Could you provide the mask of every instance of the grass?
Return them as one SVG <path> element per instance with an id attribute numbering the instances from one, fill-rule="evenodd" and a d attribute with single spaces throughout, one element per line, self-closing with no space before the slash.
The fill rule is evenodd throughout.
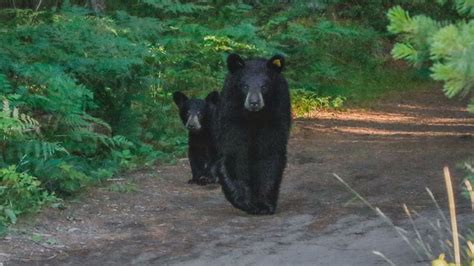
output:
<path id="1" fill-rule="evenodd" d="M 454 197 L 449 170 L 446 166 L 444 169 L 445 183 L 447 190 L 449 203 L 450 217 L 450 223 L 444 214 L 433 194 L 429 188 L 426 189 L 436 208 L 439 214 L 437 219 L 423 217 L 423 216 L 414 210 L 409 209 L 407 205 L 403 204 L 403 208 L 411 224 L 414 235 L 402 228 L 394 224 L 393 221 L 378 208 L 374 206 L 355 190 L 344 180 L 336 174 L 332 174 L 340 182 L 361 201 L 378 215 L 383 221 L 394 229 L 421 261 L 432 261 L 433 265 L 444 265 L 449 266 L 445 258 L 454 259 L 455 263 L 449 265 L 474 265 L 474 246 L 471 241 L 462 236 L 458 233 Z M 431 235 L 422 235 L 418 227 L 416 220 L 422 220 L 427 223 L 436 235 L 436 239 Z M 374 250 L 373 254 L 378 256 L 385 260 L 389 265 L 395 265 L 395 263 L 380 252 Z M 437 257 L 435 255 L 435 250 L 441 250 L 441 254 Z M 465 249 L 460 249 L 460 240 L 464 243 Z M 453 241 L 448 240 L 449 236 Z M 463 259 L 463 264 L 460 263 Z"/>
<path id="2" fill-rule="evenodd" d="M 425 86 L 428 82 L 424 79 L 417 75 L 416 71 L 408 70 L 403 70 L 399 71 L 379 69 L 372 72 L 365 72 L 365 75 L 362 74 L 353 81 L 354 86 L 352 91 L 350 91 L 351 99 L 358 100 L 362 99 L 365 100 L 373 100 L 388 92 L 394 92 L 392 91 L 401 92 L 417 88 L 421 86 Z"/>
<path id="3" fill-rule="evenodd" d="M 319 96 L 315 93 L 310 91 L 302 90 L 294 90 L 291 92 L 292 108 L 292 113 L 295 118 L 305 117 L 306 116 L 315 110 L 324 109 L 341 109 L 346 99 L 345 97 L 337 96 L 334 97 L 330 96 Z"/>

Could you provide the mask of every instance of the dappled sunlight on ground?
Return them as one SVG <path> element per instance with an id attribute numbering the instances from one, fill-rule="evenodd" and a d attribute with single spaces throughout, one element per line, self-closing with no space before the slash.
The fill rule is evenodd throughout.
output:
<path id="1" fill-rule="evenodd" d="M 416 136 L 438 137 L 445 136 L 462 136 L 469 137 L 473 134 L 456 132 L 452 131 L 448 132 L 426 131 L 407 131 L 389 130 L 377 129 L 366 127 L 347 127 L 337 126 L 339 127 L 331 128 L 319 129 L 320 131 L 325 132 L 330 132 L 332 131 L 346 133 L 368 135 L 376 135 L 391 136 L 395 135 Z"/>
<path id="2" fill-rule="evenodd" d="M 369 135 L 392 136 L 433 137 L 455 136 L 470 137 L 474 135 L 474 116 L 467 111 L 467 108 L 457 107 L 435 107 L 423 105 L 407 104 L 395 104 L 386 106 L 384 111 L 377 111 L 361 109 L 352 109 L 345 111 L 316 111 L 311 113 L 304 119 L 296 121 L 296 124 L 304 129 L 309 129 L 324 132 L 337 132 L 353 134 Z"/>
<path id="3" fill-rule="evenodd" d="M 424 110 L 432 111 L 433 110 L 437 111 L 442 110 L 458 112 L 466 112 L 467 110 L 467 108 L 463 107 L 458 107 L 438 106 L 436 107 L 419 104 L 417 105 L 403 104 L 398 104 L 397 106 L 405 109 Z"/>

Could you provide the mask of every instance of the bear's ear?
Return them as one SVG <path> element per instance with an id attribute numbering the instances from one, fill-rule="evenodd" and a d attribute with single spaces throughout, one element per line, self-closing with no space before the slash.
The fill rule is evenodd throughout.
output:
<path id="1" fill-rule="evenodd" d="M 217 91 L 213 91 L 211 92 L 206 96 L 205 100 L 207 103 L 211 103 L 212 104 L 217 105 L 217 104 L 219 100 L 219 93 Z"/>
<path id="2" fill-rule="evenodd" d="M 188 100 L 188 97 L 184 94 L 183 93 L 178 91 L 173 93 L 173 99 L 177 106 L 180 107 Z"/>
<path id="3" fill-rule="evenodd" d="M 267 65 L 268 67 L 277 71 L 280 72 L 282 71 L 285 65 L 285 58 L 281 55 L 278 54 L 274 56 L 268 60 Z"/>
<path id="4" fill-rule="evenodd" d="M 233 73 L 242 68 L 245 66 L 244 60 L 237 54 L 235 53 L 231 53 L 227 58 L 227 66 L 230 72 Z"/>

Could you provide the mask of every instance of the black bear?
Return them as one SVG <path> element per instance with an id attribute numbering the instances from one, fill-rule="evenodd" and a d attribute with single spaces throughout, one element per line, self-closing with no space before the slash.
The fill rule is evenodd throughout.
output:
<path id="1" fill-rule="evenodd" d="M 189 99 L 186 95 L 181 92 L 174 92 L 173 99 L 178 107 L 180 117 L 188 132 L 188 156 L 191 167 L 192 177 L 187 183 L 191 184 L 205 185 L 209 183 L 214 183 L 217 181 L 210 174 L 210 168 L 212 163 L 216 160 L 217 152 L 216 146 L 215 121 L 217 118 L 217 107 L 219 96 L 218 91 L 213 91 L 207 95 L 206 100 L 198 99 Z"/>
<path id="2" fill-rule="evenodd" d="M 284 56 L 276 55 L 267 60 L 260 58 L 249 60 L 243 60 L 238 54 L 230 54 L 227 59 L 228 72 L 219 101 L 219 112 L 218 121 L 219 125 L 218 136 L 219 159 L 211 171 L 218 177 L 226 198 L 233 206 L 251 214 L 273 214 L 276 208 L 281 180 L 286 163 L 287 145 L 291 123 L 291 106 L 288 86 L 287 82 L 281 73 L 285 64 Z"/>

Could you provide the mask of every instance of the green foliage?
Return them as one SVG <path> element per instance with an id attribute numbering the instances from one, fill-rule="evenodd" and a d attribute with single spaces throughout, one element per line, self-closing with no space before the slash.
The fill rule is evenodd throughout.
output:
<path id="1" fill-rule="evenodd" d="M 11 223 L 15 223 L 19 214 L 30 211 L 34 211 L 43 204 L 54 199 L 54 197 L 48 193 L 40 186 L 41 184 L 38 179 L 25 173 L 19 173 L 14 165 L 0 169 L 0 227 L 4 227 L 5 224 Z"/>
<path id="2" fill-rule="evenodd" d="M 403 38 L 403 43 L 397 43 L 392 51 L 392 55 L 397 59 L 406 59 L 410 62 L 417 65 L 421 64 L 429 56 L 430 50 L 430 38 L 440 27 L 439 23 L 426 16 L 422 15 L 411 17 L 407 11 L 403 10 L 400 6 L 396 6 L 388 11 L 388 17 L 390 21 L 388 28 L 389 31 L 393 33 L 400 34 Z"/>
<path id="3" fill-rule="evenodd" d="M 393 33 L 398 34 L 400 38 L 400 42 L 395 45 L 392 51 L 393 58 L 404 59 L 418 66 L 424 63 L 428 63 L 432 64 L 430 68 L 432 72 L 431 77 L 435 80 L 444 82 L 444 91 L 446 95 L 451 98 L 457 95 L 466 96 L 472 89 L 474 85 L 474 22 L 472 19 L 468 20 L 461 20 L 455 23 L 441 23 L 423 15 L 411 17 L 405 10 L 398 6 L 393 8 L 388 12 L 388 16 L 390 23 L 388 30 Z M 473 12 L 474 2 L 469 0 L 456 0 L 454 4 L 456 9 L 460 15 L 472 16 Z M 474 112 L 474 100 L 470 107 L 470 111 Z M 445 1 L 439 1 L 440 4 L 446 4 Z"/>
<path id="4" fill-rule="evenodd" d="M 467 95 L 474 85 L 474 19 L 469 22 L 462 22 L 457 25 L 449 25 L 441 29 L 433 35 L 431 50 L 431 59 L 435 61 L 432 69 L 433 73 L 432 75 L 433 79 L 445 82 L 444 87 L 445 94 L 449 97 L 457 95 Z"/>
<path id="5" fill-rule="evenodd" d="M 3 106 L 0 112 L 0 137 L 3 139 L 14 138 L 23 136 L 25 133 L 33 131 L 38 133 L 39 129 L 39 123 L 34 119 L 27 115 L 19 113 L 18 108 L 14 107 L 10 109 L 10 102 L 5 98 L 3 101 Z M 0 79 L 2 78 L 0 75 Z"/>
<path id="6" fill-rule="evenodd" d="M 165 13 L 171 13 L 175 15 L 178 14 L 192 14 L 197 12 L 207 10 L 211 7 L 202 5 L 190 3 L 181 3 L 180 1 L 174 0 L 142 0 L 142 2 L 154 8 Z"/>
<path id="7" fill-rule="evenodd" d="M 471 17 L 474 16 L 474 1 L 470 0 L 457 0 L 455 1 L 457 10 L 460 14 L 463 14 L 471 16 Z"/>
<path id="8" fill-rule="evenodd" d="M 306 115 L 311 114 L 312 111 L 320 109 L 337 109 L 342 108 L 343 104 L 346 99 L 345 97 L 338 96 L 334 97 L 328 96 L 320 96 L 314 92 L 303 90 L 293 90 L 291 95 L 292 103 L 292 110 L 293 114 L 296 118 L 300 117 L 304 117 Z"/>

